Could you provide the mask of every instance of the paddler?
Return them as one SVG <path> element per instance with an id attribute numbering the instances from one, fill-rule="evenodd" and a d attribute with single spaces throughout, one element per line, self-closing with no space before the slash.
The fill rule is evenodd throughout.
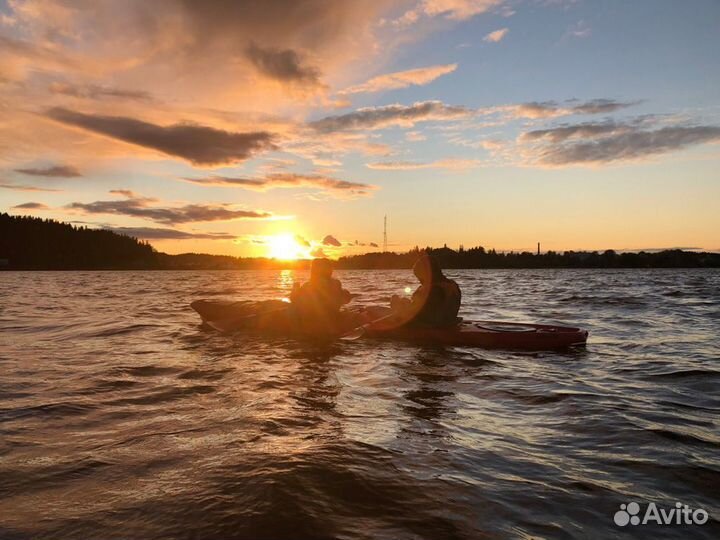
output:
<path id="1" fill-rule="evenodd" d="M 416 326 L 437 327 L 454 326 L 458 321 L 458 314 L 461 302 L 461 292 L 457 283 L 444 275 L 436 259 L 429 254 L 423 253 L 413 266 L 413 272 L 421 284 L 409 299 L 394 295 L 391 299 L 391 306 L 394 312 L 402 319 L 407 320 L 406 325 Z"/>
<path id="2" fill-rule="evenodd" d="M 340 309 L 352 299 L 351 293 L 344 289 L 340 281 L 333 277 L 333 267 L 330 260 L 322 258 L 312 260 L 309 280 L 301 285 L 295 284 L 290 295 L 292 310 L 302 331 L 308 333 L 332 333 L 337 331 L 340 320 Z"/>

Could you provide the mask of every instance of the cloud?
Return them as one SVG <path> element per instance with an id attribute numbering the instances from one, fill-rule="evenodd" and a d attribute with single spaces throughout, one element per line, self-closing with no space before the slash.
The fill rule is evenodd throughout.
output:
<path id="1" fill-rule="evenodd" d="M 315 67 L 303 64 L 303 60 L 297 52 L 291 49 L 263 48 L 253 42 L 247 47 L 246 52 L 247 57 L 251 62 L 263 75 L 282 82 L 313 86 L 320 86 L 320 71 Z"/>
<path id="2" fill-rule="evenodd" d="M 118 195 L 123 196 L 129 198 L 140 198 L 140 196 L 131 190 L 121 189 L 114 189 L 109 191 L 110 194 Z"/>
<path id="3" fill-rule="evenodd" d="M 418 21 L 421 15 L 432 17 L 441 16 L 448 19 L 460 21 L 474 17 L 502 4 L 504 0 L 422 0 L 416 7 L 406 12 L 396 23 L 402 25 L 412 24 Z"/>
<path id="4" fill-rule="evenodd" d="M 613 121 L 607 121 L 600 123 L 584 123 L 572 125 L 567 125 L 551 128 L 535 130 L 523 133 L 520 138 L 522 141 L 533 141 L 543 139 L 558 143 L 574 137 L 585 138 L 591 138 L 616 133 L 626 132 L 632 127 L 626 124 L 619 124 Z"/>
<path id="5" fill-rule="evenodd" d="M 482 163 L 478 160 L 472 159 L 458 159 L 451 158 L 427 162 L 403 161 L 376 162 L 366 164 L 367 168 L 381 170 L 407 170 L 430 169 L 441 169 L 460 170 L 479 166 Z"/>
<path id="6" fill-rule="evenodd" d="M 231 88 L 262 96 L 264 89 L 246 86 L 248 71 L 259 66 L 266 72 L 281 77 L 290 74 L 309 74 L 309 70 L 293 56 L 275 53 L 302 51 L 318 58 L 318 65 L 331 68 L 373 50 L 375 42 L 372 30 L 379 14 L 393 7 L 394 0 L 265 0 L 261 1 L 209 0 L 198 2 L 187 0 L 166 0 L 158 3 L 139 0 L 82 2 L 82 7 L 66 1 L 25 2 L 18 0 L 6 6 L 8 20 L 13 20 L 12 32 L 29 39 L 14 46 L 13 54 L 35 64 L 24 71 L 51 70 L 65 54 L 74 61 L 76 70 L 92 75 L 113 74 L 112 81 L 144 81 L 153 85 L 160 83 L 179 93 L 212 103 L 214 98 Z M 9 48 L 0 43 L 0 50 Z M 183 84 L 176 84 L 180 76 Z M 52 46 L 41 47 L 46 42 Z"/>
<path id="7" fill-rule="evenodd" d="M 132 90 L 92 84 L 74 84 L 59 82 L 54 82 L 50 84 L 49 89 L 52 93 L 81 98 L 94 100 L 111 99 L 121 99 L 135 101 L 151 101 L 152 97 L 150 93 L 140 90 Z"/>
<path id="8" fill-rule="evenodd" d="M 295 241 L 300 245 L 306 247 L 311 247 L 311 243 L 301 235 L 295 235 Z"/>
<path id="9" fill-rule="evenodd" d="M 624 102 L 608 99 L 594 99 L 571 107 L 571 111 L 577 114 L 604 114 L 617 111 L 637 104 L 640 102 L 638 101 Z"/>
<path id="10" fill-rule="evenodd" d="M 429 83 L 444 75 L 454 72 L 457 68 L 458 64 L 445 64 L 413 69 L 385 74 L 374 77 L 364 83 L 344 89 L 339 93 L 344 95 L 346 94 L 367 93 L 404 88 L 415 85 L 424 85 Z"/>
<path id="11" fill-rule="evenodd" d="M 202 185 L 237 187 L 262 191 L 277 188 L 301 188 L 305 187 L 316 188 L 338 195 L 344 194 L 353 196 L 360 195 L 369 195 L 378 186 L 343 180 L 321 175 L 278 172 L 267 174 L 261 177 L 239 177 L 213 176 L 201 178 L 184 178 L 186 181 Z"/>
<path id="12" fill-rule="evenodd" d="M 550 144 L 543 144 L 536 149 L 537 162 L 545 165 L 558 166 L 580 164 L 597 164 L 638 159 L 679 150 L 691 146 L 720 140 L 720 126 L 670 126 L 649 130 L 636 125 L 618 125 L 612 124 L 584 125 L 577 125 L 526 133 L 521 139 L 528 140 L 549 140 Z M 585 137 L 580 142 L 574 137 Z"/>
<path id="13" fill-rule="evenodd" d="M 510 30 L 507 28 L 502 28 L 489 33 L 482 40 L 488 42 L 496 43 L 502 40 L 508 32 Z"/>
<path id="14" fill-rule="evenodd" d="M 406 140 L 412 142 L 417 142 L 426 140 L 427 138 L 424 134 L 419 131 L 408 131 L 410 132 L 406 132 L 405 137 Z"/>
<path id="15" fill-rule="evenodd" d="M 564 106 L 554 101 L 536 102 L 530 102 L 517 105 L 513 105 L 499 108 L 505 110 L 515 117 L 520 118 L 527 118 L 538 119 L 577 114 L 603 114 L 616 111 L 636 105 L 638 101 L 623 102 L 609 99 L 595 99 L 573 105 L 574 101 Z"/>
<path id="16" fill-rule="evenodd" d="M 31 41 L 19 39 L 15 39 L 0 35 L 0 50 L 3 54 L 0 58 L 0 83 L 9 81 L 18 82 L 22 81 L 31 73 L 36 70 L 60 70 L 70 67 L 72 63 L 68 56 L 51 45 L 45 44 L 37 44 Z"/>
<path id="17" fill-rule="evenodd" d="M 313 250 L 310 252 L 310 256 L 316 258 L 326 258 L 327 256 L 322 247 L 317 247 L 317 248 Z"/>
<path id="18" fill-rule="evenodd" d="M 15 171 L 26 175 L 34 176 L 49 177 L 68 178 L 81 177 L 82 175 L 76 167 L 69 165 L 55 165 L 42 168 L 21 168 L 15 169 Z"/>
<path id="19" fill-rule="evenodd" d="M 326 117 L 308 124 L 319 132 L 332 132 L 346 130 L 369 129 L 380 129 L 392 126 L 410 127 L 419 122 L 457 119 L 470 116 L 475 112 L 462 106 L 451 106 L 438 101 L 416 102 L 409 106 L 398 104 L 383 106 L 362 108 L 348 114 Z"/>
<path id="20" fill-rule="evenodd" d="M 30 192 L 59 192 L 63 190 L 37 187 L 33 186 L 23 185 L 4 183 L 0 183 L 0 188 L 5 189 L 17 191 Z"/>
<path id="21" fill-rule="evenodd" d="M 136 145 L 157 150 L 169 155 L 180 157 L 198 165 L 213 165 L 231 163 L 244 160 L 261 151 L 274 148 L 273 135 L 264 131 L 236 133 L 194 124 L 178 124 L 167 126 L 161 126 L 127 117 L 94 115 L 77 112 L 62 108 L 53 108 L 47 112 L 47 116 L 58 122 L 77 127 Z"/>
<path id="22" fill-rule="evenodd" d="M 581 20 L 569 27 L 565 35 L 566 37 L 584 38 L 589 37 L 592 33 L 592 29 L 586 24 L 584 20 Z"/>
<path id="23" fill-rule="evenodd" d="M 322 240 L 322 244 L 325 246 L 330 246 L 339 247 L 342 245 L 340 241 L 337 240 L 334 236 L 330 235 L 326 235 Z"/>
<path id="24" fill-rule="evenodd" d="M 45 210 L 49 208 L 48 206 L 42 203 L 36 202 L 29 202 L 21 204 L 11 207 L 14 209 L 24 209 L 41 210 Z"/>
<path id="25" fill-rule="evenodd" d="M 221 232 L 217 233 L 203 233 L 187 232 L 174 229 L 145 227 L 103 227 L 103 229 L 111 231 L 120 234 L 146 240 L 176 240 L 195 239 L 218 240 L 232 240 L 236 238 L 236 235 Z"/>
<path id="26" fill-rule="evenodd" d="M 213 221 L 224 221 L 240 219 L 268 219 L 274 217 L 271 213 L 258 211 L 235 209 L 230 204 L 190 204 L 178 207 L 163 207 L 151 206 L 157 199 L 142 197 L 132 194 L 124 200 L 97 201 L 90 203 L 73 202 L 65 207 L 70 210 L 77 210 L 87 214 L 106 214 L 123 215 L 146 219 L 168 225 L 187 223 Z M 116 190 L 116 192 L 126 190 Z"/>

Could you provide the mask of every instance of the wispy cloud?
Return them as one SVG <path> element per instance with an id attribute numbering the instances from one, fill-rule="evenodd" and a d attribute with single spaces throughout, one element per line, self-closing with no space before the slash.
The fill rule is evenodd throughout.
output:
<path id="1" fill-rule="evenodd" d="M 407 170 L 430 169 L 438 169 L 461 170 L 476 167 L 482 163 L 478 160 L 472 159 L 459 159 L 449 158 L 428 162 L 406 161 L 393 161 L 369 163 L 365 165 L 369 168 L 380 170 Z"/>
<path id="2" fill-rule="evenodd" d="M 81 177 L 82 175 L 80 171 L 75 167 L 70 165 L 52 165 L 52 166 L 37 168 L 19 168 L 14 170 L 25 175 L 45 177 L 70 178 Z"/>
<path id="3" fill-rule="evenodd" d="M 501 41 L 506 35 L 510 30 L 507 28 L 502 28 L 489 33 L 483 38 L 483 41 L 494 43 Z"/>
<path id="4" fill-rule="evenodd" d="M 41 187 L 32 186 L 15 184 L 7 183 L 0 183 L 0 189 L 6 189 L 15 191 L 28 192 L 58 192 L 63 191 L 58 189 L 53 189 Z"/>
<path id="5" fill-rule="evenodd" d="M 332 132 L 336 131 L 365 129 L 370 130 L 396 126 L 411 127 L 419 122 L 449 120 L 471 116 L 475 112 L 464 107 L 447 105 L 439 101 L 416 102 L 409 106 L 398 104 L 376 107 L 362 108 L 348 114 L 326 117 L 310 123 L 310 126 L 321 132 Z"/>
<path id="6" fill-rule="evenodd" d="M 92 84 L 74 84 L 62 82 L 54 82 L 50 84 L 49 89 L 52 93 L 81 98 L 94 100 L 111 99 L 116 99 L 136 101 L 151 101 L 152 97 L 150 93 L 140 90 L 135 90 L 111 87 Z"/>
<path id="7" fill-rule="evenodd" d="M 14 209 L 39 210 L 45 210 L 49 208 L 46 204 L 38 202 L 29 202 L 21 204 L 11 207 Z"/>
<path id="8" fill-rule="evenodd" d="M 246 56 L 261 74 L 281 82 L 311 86 L 322 86 L 320 79 L 320 70 L 314 66 L 308 65 L 297 51 L 290 49 L 280 49 L 272 47 L 262 47 L 253 42 L 246 48 Z"/>
<path id="9" fill-rule="evenodd" d="M 569 125 L 564 125 L 551 128 L 534 130 L 521 134 L 521 140 L 526 141 L 532 141 L 544 139 L 557 143 L 572 138 L 583 138 L 588 139 L 611 134 L 626 133 L 634 128 L 627 124 L 618 123 L 609 120 L 609 121 L 593 123 L 592 122 Z"/>
<path id="10" fill-rule="evenodd" d="M 405 88 L 411 86 L 424 85 L 429 83 L 444 75 L 451 73 L 457 69 L 458 64 L 445 64 L 413 69 L 385 74 L 374 77 L 364 83 L 346 88 L 339 93 L 345 95 L 345 94 L 368 93 Z"/>
<path id="11" fill-rule="evenodd" d="M 413 142 L 417 142 L 426 140 L 427 138 L 422 132 L 418 131 L 410 131 L 405 133 L 405 139 L 408 141 Z"/>
<path id="12" fill-rule="evenodd" d="M 191 124 L 178 124 L 167 126 L 162 126 L 127 117 L 94 115 L 77 112 L 62 108 L 53 108 L 47 112 L 47 116 L 56 121 L 68 125 L 74 126 L 132 144 L 157 150 L 169 155 L 180 157 L 198 165 L 213 165 L 231 163 L 244 160 L 261 151 L 274 148 L 273 135 L 264 131 L 241 133 L 230 132 L 210 127 Z"/>
<path id="13" fill-rule="evenodd" d="M 279 172 L 267 174 L 261 177 L 244 177 L 212 176 L 200 178 L 187 177 L 183 180 L 201 185 L 214 186 L 236 187 L 261 191 L 277 188 L 317 188 L 327 192 L 335 194 L 340 197 L 368 195 L 378 187 L 373 185 L 343 180 L 321 175 Z"/>
<path id="14" fill-rule="evenodd" d="M 220 232 L 216 233 L 188 232 L 175 229 L 163 228 L 141 227 L 102 227 L 113 232 L 146 240 L 185 240 L 189 239 L 218 240 L 232 240 L 236 238 L 236 235 Z"/>
<path id="15" fill-rule="evenodd" d="M 415 7 L 405 12 L 402 17 L 395 22 L 399 25 L 407 25 L 417 22 L 421 16 L 432 17 L 440 16 L 449 19 L 459 21 L 466 20 L 475 16 L 486 12 L 493 8 L 500 6 L 505 0 L 420 0 Z"/>
<path id="16" fill-rule="evenodd" d="M 567 31 L 565 35 L 568 37 L 583 38 L 589 37 L 592 33 L 591 29 L 584 20 L 580 20 L 571 26 Z"/>
<path id="17" fill-rule="evenodd" d="M 520 118 L 531 118 L 535 119 L 548 118 L 577 114 L 604 114 L 617 111 L 638 104 L 638 101 L 621 101 L 610 99 L 595 99 L 582 102 L 571 101 L 564 104 L 560 104 L 554 101 L 536 102 L 530 102 L 517 105 L 503 106 L 499 108 L 504 110 L 514 116 Z"/>
<path id="18" fill-rule="evenodd" d="M 694 126 L 686 125 L 668 126 L 655 129 L 648 129 L 636 124 L 606 124 L 582 124 L 575 126 L 565 126 L 525 133 L 520 139 L 526 141 L 549 141 L 531 149 L 531 153 L 539 164 L 553 166 L 580 165 L 593 165 L 640 159 L 675 151 L 699 144 L 720 141 L 720 126 Z"/>
<path id="19" fill-rule="evenodd" d="M 274 217 L 272 213 L 261 211 L 238 209 L 229 204 L 191 204 L 175 207 L 152 206 L 158 200 L 151 198 L 141 197 L 129 191 L 124 200 L 97 201 L 89 203 L 74 202 L 66 206 L 67 209 L 80 211 L 87 214 L 103 214 L 124 215 L 138 218 L 142 218 L 168 225 L 198 222 L 217 221 L 225 221 L 241 219 L 269 219 Z M 121 189 L 115 192 L 120 193 Z"/>

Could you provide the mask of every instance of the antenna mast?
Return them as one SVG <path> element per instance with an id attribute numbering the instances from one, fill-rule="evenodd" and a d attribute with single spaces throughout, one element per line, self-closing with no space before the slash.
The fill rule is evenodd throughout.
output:
<path id="1" fill-rule="evenodd" d="M 383 252 L 386 253 L 387 251 L 387 217 L 385 214 L 384 219 L 384 223 L 383 244 Z"/>

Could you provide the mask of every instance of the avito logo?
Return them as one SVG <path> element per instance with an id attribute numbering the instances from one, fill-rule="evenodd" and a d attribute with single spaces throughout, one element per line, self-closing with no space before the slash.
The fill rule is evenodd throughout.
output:
<path id="1" fill-rule="evenodd" d="M 667 510 L 665 508 L 659 507 L 654 503 L 649 503 L 644 513 L 640 518 L 641 510 L 641 505 L 635 502 L 631 502 L 628 504 L 620 504 L 620 510 L 614 514 L 614 521 L 616 525 L 623 527 L 629 524 L 634 526 L 636 525 L 652 523 L 663 525 L 703 525 L 708 521 L 709 517 L 708 513 L 703 509 L 691 509 L 688 505 L 684 505 L 680 502 L 676 502 L 674 507 Z"/>

